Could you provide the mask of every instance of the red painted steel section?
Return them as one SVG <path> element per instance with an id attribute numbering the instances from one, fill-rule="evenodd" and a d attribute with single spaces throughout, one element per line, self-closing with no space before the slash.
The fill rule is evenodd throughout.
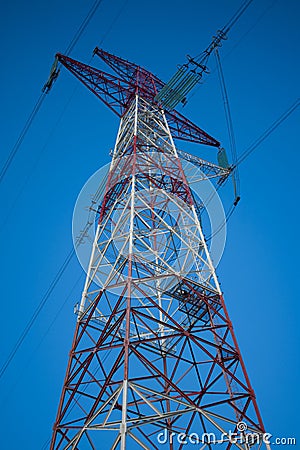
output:
<path id="1" fill-rule="evenodd" d="M 155 104 L 154 98 L 157 92 L 157 87 L 164 85 L 159 79 L 149 72 L 132 63 L 123 63 L 128 71 L 127 75 L 124 68 L 116 71 L 120 77 L 117 77 L 58 53 L 56 56 L 61 64 L 63 65 L 115 113 L 120 117 L 125 114 L 132 101 L 137 88 L 138 88 L 140 93 L 146 100 Z M 220 142 L 215 139 L 188 119 L 175 110 L 165 112 L 174 138 L 216 147 L 220 147 Z M 117 64 L 121 67 L 121 58 L 111 56 L 109 63 L 110 67 L 116 70 Z"/>

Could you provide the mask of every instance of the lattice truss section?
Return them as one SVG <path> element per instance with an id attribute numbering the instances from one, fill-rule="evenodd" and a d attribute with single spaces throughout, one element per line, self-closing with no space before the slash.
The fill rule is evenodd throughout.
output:
<path id="1" fill-rule="evenodd" d="M 261 448 L 263 428 L 254 396 L 233 333 L 215 273 L 211 262 L 190 191 L 163 111 L 136 95 L 126 114 L 122 117 L 107 182 L 104 200 L 99 206 L 93 249 L 79 312 L 77 325 L 52 441 L 52 448 L 67 449 L 177 449 L 187 447 L 176 439 L 180 433 L 191 434 L 213 433 L 218 437 L 230 430 L 237 432 L 237 422 L 247 422 L 248 428 L 238 443 L 222 442 L 215 447 L 250 449 L 246 441 L 248 432 L 256 431 L 260 438 L 250 448 Z M 158 440 L 158 433 L 167 433 L 167 443 L 162 447 Z M 215 168 L 207 168 L 207 175 L 215 176 Z M 206 443 L 202 448 L 212 449 L 215 445 Z"/>

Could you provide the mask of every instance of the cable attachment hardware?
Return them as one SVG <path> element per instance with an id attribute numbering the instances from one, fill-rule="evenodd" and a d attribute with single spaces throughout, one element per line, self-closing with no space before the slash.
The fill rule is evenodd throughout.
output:
<path id="1" fill-rule="evenodd" d="M 200 62 L 197 62 L 194 58 L 189 55 L 186 55 L 187 60 L 188 58 L 188 63 L 193 65 L 199 68 L 200 70 L 199 76 L 200 74 L 202 77 L 202 73 L 208 74 L 210 73 L 210 69 L 204 64 Z"/>
<path id="2" fill-rule="evenodd" d="M 223 30 L 218 30 L 216 36 L 214 36 L 213 35 L 211 44 L 212 48 L 213 49 L 217 47 L 221 47 L 222 46 L 222 42 L 223 40 L 227 40 L 228 38 L 226 34 Z"/>
<path id="3" fill-rule="evenodd" d="M 54 82 L 57 78 L 59 74 L 60 70 L 58 66 L 58 57 L 56 57 L 53 64 L 51 68 L 49 77 L 42 89 L 42 92 L 48 93 L 52 87 L 52 86 Z"/>

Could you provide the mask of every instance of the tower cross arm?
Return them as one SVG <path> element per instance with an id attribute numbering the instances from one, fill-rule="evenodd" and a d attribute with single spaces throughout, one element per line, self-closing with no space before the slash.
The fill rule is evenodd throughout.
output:
<path id="1" fill-rule="evenodd" d="M 101 100 L 114 112 L 120 117 L 126 109 L 134 94 L 134 86 L 115 76 L 83 63 L 82 63 L 59 53 L 56 56 L 59 62 L 65 67 L 91 91 Z"/>
<path id="2" fill-rule="evenodd" d="M 116 75 L 108 73 L 59 53 L 56 55 L 57 61 L 64 66 L 92 92 L 115 113 L 120 117 L 126 112 L 132 101 L 138 89 L 141 97 L 161 110 L 161 106 L 155 100 L 157 89 L 163 85 L 163 82 L 150 72 L 143 68 L 127 61 L 96 48 L 94 53 L 105 61 L 107 65 L 116 72 Z M 218 141 L 177 111 L 173 109 L 165 112 L 166 116 L 173 138 L 216 147 L 221 146 Z"/>
<path id="3" fill-rule="evenodd" d="M 115 72 L 124 80 L 133 80 L 136 76 L 137 72 L 141 72 L 143 81 L 146 79 L 148 82 L 148 88 L 152 93 L 154 97 L 158 92 L 166 84 L 151 72 L 143 67 L 139 66 L 132 62 L 118 56 L 112 54 L 100 48 L 96 47 L 94 50 L 94 54 L 96 55 Z"/>
<path id="4" fill-rule="evenodd" d="M 211 136 L 187 118 L 175 110 L 165 112 L 168 123 L 170 128 L 172 132 L 173 137 L 179 139 L 196 143 L 204 144 L 216 147 L 220 147 L 220 142 Z"/>

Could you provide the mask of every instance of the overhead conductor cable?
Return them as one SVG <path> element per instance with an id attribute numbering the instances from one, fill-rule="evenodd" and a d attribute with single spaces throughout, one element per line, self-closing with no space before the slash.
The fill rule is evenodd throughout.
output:
<path id="1" fill-rule="evenodd" d="M 2 182 L 19 149 L 35 118 L 41 106 L 45 99 L 46 94 L 48 93 L 57 77 L 59 73 L 59 67 L 56 60 L 51 68 L 50 75 L 48 80 L 45 84 L 39 97 L 21 132 L 9 155 L 2 168 L 0 172 L 0 183 Z M 94 15 L 97 9 L 103 0 L 96 0 L 92 7 L 71 41 L 66 50 L 67 55 L 72 51 Z"/>

